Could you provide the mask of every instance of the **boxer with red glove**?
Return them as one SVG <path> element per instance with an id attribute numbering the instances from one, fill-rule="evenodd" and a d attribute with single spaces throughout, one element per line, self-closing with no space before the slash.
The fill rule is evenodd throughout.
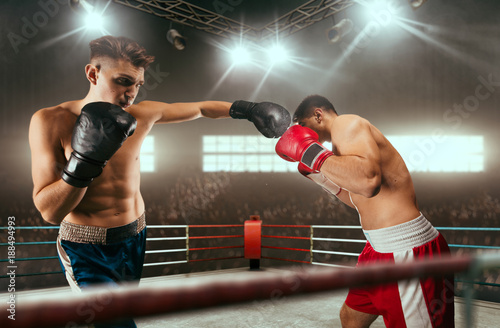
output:
<path id="1" fill-rule="evenodd" d="M 334 154 L 320 143 L 318 134 L 316 132 L 309 128 L 298 125 L 293 125 L 284 133 L 276 145 L 275 149 L 278 155 L 284 159 L 291 162 L 301 162 L 306 167 L 313 172 L 319 172 L 322 165 L 326 159 Z"/>

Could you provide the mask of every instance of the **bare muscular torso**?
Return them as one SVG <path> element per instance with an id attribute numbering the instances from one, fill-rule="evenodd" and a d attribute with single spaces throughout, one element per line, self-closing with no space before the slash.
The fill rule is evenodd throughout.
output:
<path id="1" fill-rule="evenodd" d="M 420 214 L 417 203 L 413 183 L 410 174 L 402 158 L 393 146 L 377 128 L 366 121 L 369 125 L 370 133 L 378 148 L 380 156 L 381 184 L 380 191 L 373 197 L 369 198 L 354 193 L 350 193 L 350 199 L 358 212 L 363 230 L 370 230 L 388 227 L 409 221 L 418 217 Z M 340 144 L 335 143 L 337 133 L 341 133 L 349 120 L 362 118 L 352 115 L 343 115 L 338 117 L 333 124 L 332 129 L 332 142 L 335 152 L 339 155 L 343 155 L 344 147 Z"/>
<path id="2" fill-rule="evenodd" d="M 127 224 L 137 219 L 145 210 L 144 202 L 140 192 L 140 163 L 139 159 L 141 146 L 153 123 L 148 121 L 140 112 L 140 105 L 133 105 L 126 110 L 137 119 L 137 127 L 133 135 L 128 138 L 108 162 L 100 176 L 91 183 L 79 204 L 65 217 L 66 221 L 77 224 L 106 227 L 113 227 Z M 70 101 L 58 106 L 46 109 L 47 129 L 52 129 L 54 147 L 58 147 L 62 157 L 59 160 L 58 167 L 63 168 L 72 151 L 71 140 L 73 128 L 80 111 L 81 105 L 79 101 Z"/>

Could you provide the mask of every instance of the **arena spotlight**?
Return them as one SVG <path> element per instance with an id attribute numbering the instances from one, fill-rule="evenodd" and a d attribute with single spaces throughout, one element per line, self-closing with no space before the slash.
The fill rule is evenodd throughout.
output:
<path id="1" fill-rule="evenodd" d="M 84 25 L 87 30 L 101 30 L 104 34 L 104 23 L 103 14 L 106 9 L 111 1 L 107 3 L 103 10 L 98 9 L 94 0 L 69 0 L 69 5 L 72 10 L 78 15 L 82 16 Z"/>
<path id="2" fill-rule="evenodd" d="M 249 53 L 248 50 L 241 46 L 238 47 L 232 50 L 230 54 L 234 65 L 240 65 L 244 64 L 249 63 L 251 58 Z"/>
<path id="3" fill-rule="evenodd" d="M 186 41 L 185 39 L 177 30 L 173 29 L 169 29 L 166 36 L 168 41 L 178 50 L 182 50 L 185 49 L 186 45 Z"/>
<path id="4" fill-rule="evenodd" d="M 91 12 L 86 15 L 85 20 L 85 25 L 87 29 L 92 30 L 101 30 L 104 26 L 103 18 L 101 14 L 95 12 Z"/>
<path id="5" fill-rule="evenodd" d="M 416 9 L 422 6 L 427 0 L 408 0 L 410 4 L 410 6 L 414 9 Z"/>
<path id="6" fill-rule="evenodd" d="M 326 32 L 327 38 L 330 43 L 335 43 L 339 41 L 352 30 L 353 26 L 353 22 L 349 19 L 345 18 L 338 23 L 332 27 L 326 30 Z"/>
<path id="7" fill-rule="evenodd" d="M 269 49 L 267 50 L 269 58 L 273 64 L 286 62 L 289 58 L 288 52 L 287 52 L 283 46 L 279 45 L 275 45 Z"/>

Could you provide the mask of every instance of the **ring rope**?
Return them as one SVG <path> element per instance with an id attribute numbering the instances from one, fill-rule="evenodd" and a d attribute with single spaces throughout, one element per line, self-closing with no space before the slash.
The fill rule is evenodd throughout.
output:
<path id="1" fill-rule="evenodd" d="M 297 239 L 306 240 L 310 240 L 310 237 L 305 237 L 287 236 L 277 236 L 265 235 L 260 236 L 263 238 L 270 238 L 287 239 Z"/>
<path id="2" fill-rule="evenodd" d="M 366 285 L 378 284 L 405 279 L 428 276 L 438 276 L 465 271 L 488 265 L 500 266 L 500 256 L 496 254 L 483 254 L 476 257 L 444 257 L 427 260 L 421 260 L 400 264 L 382 264 L 361 266 L 355 269 L 343 269 L 313 266 L 287 271 L 281 274 L 270 272 L 249 275 L 243 279 L 230 280 L 226 275 L 215 276 L 198 282 L 195 286 L 178 284 L 167 286 L 156 285 L 149 287 L 143 286 L 135 287 L 129 286 L 113 289 L 98 289 L 76 295 L 71 298 L 45 299 L 41 301 L 25 301 L 17 305 L 16 312 L 26 314 L 17 316 L 15 322 L 9 319 L 6 315 L 0 316 L 0 326 L 5 328 L 16 327 L 36 327 L 41 328 L 67 325 L 70 321 L 82 325 L 87 318 L 77 311 L 84 304 L 95 304 L 96 299 L 106 299 L 110 301 L 100 304 L 102 310 L 94 312 L 94 320 L 98 322 L 123 317 L 138 317 L 235 303 L 270 298 L 279 291 L 281 296 L 309 293 Z"/>
<path id="3" fill-rule="evenodd" d="M 188 261 L 186 260 L 179 260 L 181 261 L 176 261 L 162 262 L 146 263 L 142 266 L 144 267 L 155 266 L 166 265 L 179 264 L 184 263 L 188 263 Z"/>
<path id="4" fill-rule="evenodd" d="M 206 250 L 223 249 L 238 248 L 242 248 L 245 246 L 241 245 L 236 245 L 238 246 L 224 246 L 208 247 L 194 248 L 190 248 L 191 251 Z"/>
<path id="5" fill-rule="evenodd" d="M 313 253 L 320 253 L 327 254 L 340 255 L 355 256 L 359 256 L 360 254 L 360 253 L 342 252 L 332 251 L 316 250 L 312 250 Z"/>
<path id="6" fill-rule="evenodd" d="M 263 245 L 262 248 L 273 249 L 290 250 L 297 251 L 310 252 L 310 249 L 291 248 L 285 247 L 271 246 L 267 246 Z"/>
<path id="7" fill-rule="evenodd" d="M 361 229 L 361 226 L 335 225 L 262 225 L 262 227 L 279 227 L 302 228 L 322 228 L 345 229 Z M 500 231 L 500 227 L 434 227 L 438 230 L 444 230 L 467 231 Z M 50 229 L 59 229 L 59 226 L 16 226 L 14 230 L 27 230 Z M 205 225 L 148 225 L 147 228 L 175 228 L 198 227 L 202 227 Z M 222 226 L 227 227 L 243 227 L 243 225 L 211 225 L 209 226 L 218 227 Z M 8 227 L 0 227 L 0 230 L 8 230 Z"/>
<path id="8" fill-rule="evenodd" d="M 147 238 L 146 241 L 158 241 L 175 240 L 185 240 L 188 238 L 186 237 L 154 237 L 150 238 Z"/>
<path id="9" fill-rule="evenodd" d="M 218 236 L 191 236 L 187 237 L 191 240 L 192 239 L 209 239 L 226 238 L 240 238 L 245 237 L 242 235 L 222 235 Z"/>
<path id="10" fill-rule="evenodd" d="M 145 251 L 145 254 L 152 254 L 163 253 L 180 252 L 184 252 L 188 250 L 186 249 L 170 249 L 166 250 L 149 250 Z"/>
<path id="11" fill-rule="evenodd" d="M 367 242 L 366 240 L 354 239 L 348 239 L 330 238 L 323 238 L 313 237 L 312 240 L 322 241 L 326 241 L 343 242 L 361 243 L 365 243 Z"/>

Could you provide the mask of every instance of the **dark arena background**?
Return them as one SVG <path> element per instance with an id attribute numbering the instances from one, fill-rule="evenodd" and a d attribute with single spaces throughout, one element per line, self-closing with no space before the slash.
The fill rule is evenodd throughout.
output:
<path id="1" fill-rule="evenodd" d="M 87 27 L 82 7 L 71 8 L 67 0 L 1 0 L 0 5 L 0 186 L 0 226 L 7 228 L 10 217 L 15 217 L 16 292 L 67 285 L 54 248 L 58 229 L 20 229 L 24 227 L 50 227 L 33 205 L 30 152 L 27 135 L 31 117 L 38 109 L 85 97 L 89 87 L 83 70 L 89 58 L 88 42 L 105 34 L 133 38 L 157 58 L 145 73 L 145 82 L 135 101 L 152 100 L 172 103 L 208 100 L 274 102 L 286 107 L 292 114 L 302 99 L 311 94 L 325 95 L 340 114 L 355 114 L 364 117 L 403 147 L 416 190 L 419 209 L 435 227 L 454 228 L 441 230 L 456 255 L 498 252 L 500 248 L 500 50 L 500 0 L 427 0 L 419 8 L 412 8 L 413 1 L 303 1 L 287 0 L 87 1 L 102 17 L 95 17 Z M 235 144 L 219 154 L 203 143 L 211 136 L 233 141 L 246 135 L 264 139 L 247 120 L 201 118 L 190 122 L 154 126 L 150 134 L 154 139 L 142 162 L 141 189 L 146 205 L 147 224 L 181 226 L 176 228 L 147 229 L 151 238 L 186 236 L 185 225 L 241 225 L 253 215 L 259 215 L 264 225 L 360 225 L 357 213 L 292 169 L 273 152 L 261 151 L 258 145 Z M 183 263 L 145 266 L 142 278 L 249 267 L 241 248 L 218 249 L 214 247 L 243 244 L 243 228 L 190 228 L 190 236 L 229 234 L 237 237 L 190 241 L 190 248 L 207 248 L 198 252 L 180 253 L 147 253 L 145 263 L 178 261 Z M 309 252 L 294 252 L 283 248 L 309 249 L 310 240 L 276 239 L 262 242 L 275 248 L 264 249 L 260 267 L 302 266 L 311 259 Z M 474 278 L 474 299 L 500 303 L 500 269 L 491 267 Z M 8 291 L 8 229 L 0 230 L 1 294 Z M 319 231 L 317 237 L 365 239 L 361 229 Z M 346 252 L 361 252 L 362 244 L 321 241 L 315 247 Z M 310 230 L 297 227 L 265 228 L 264 235 L 308 236 Z M 316 253 L 315 260 L 324 263 L 354 265 L 357 257 Z M 186 239 L 148 243 L 148 250 L 186 248 Z M 278 158 L 278 164 L 254 167 L 249 163 L 265 155 Z M 166 37 L 174 28 L 186 45 L 180 51 Z M 471 277 L 456 276 L 457 297 L 463 295 L 462 288 Z M 229 161 L 224 165 L 210 166 L 208 157 L 222 155 L 218 162 Z M 283 51 L 268 59 L 268 51 L 280 44 Z M 302 18 L 301 11 L 328 8 Z M 250 57 L 243 63 L 245 48 Z M 232 53 L 239 46 L 241 53 Z"/>

